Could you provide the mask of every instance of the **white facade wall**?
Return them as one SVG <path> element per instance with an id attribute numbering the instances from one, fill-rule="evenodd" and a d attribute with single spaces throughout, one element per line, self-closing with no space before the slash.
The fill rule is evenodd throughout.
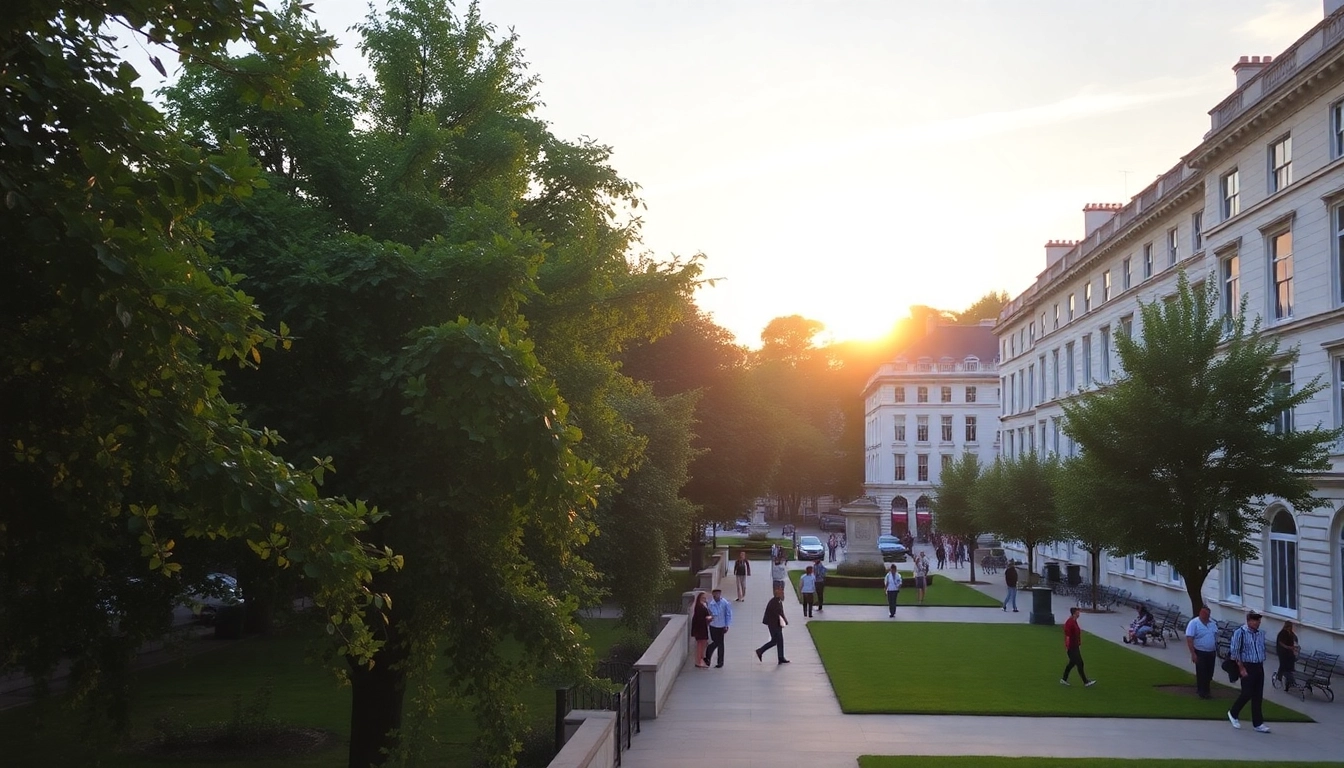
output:
<path id="1" fill-rule="evenodd" d="M 1211 112 L 1214 128 L 1183 162 L 1115 214 L 1115 218 L 1042 273 L 1035 284 L 1006 307 L 995 330 L 1001 350 L 1003 453 L 1012 456 L 1025 450 L 1072 455 L 1077 449 L 1058 431 L 1065 399 L 1106 384 L 1100 346 L 1104 329 L 1113 337 L 1125 318 L 1133 318 L 1137 334 L 1138 301 L 1150 302 L 1174 294 L 1178 270 L 1184 270 L 1194 284 L 1208 279 L 1225 288 L 1227 264 L 1234 256 L 1239 266 L 1239 290 L 1247 299 L 1247 312 L 1288 347 L 1297 347 L 1301 357 L 1291 372 L 1295 387 L 1319 378 L 1328 387 L 1292 415 L 1297 427 L 1344 425 L 1344 157 L 1344 12 L 1336 12 Z M 1241 565 L 1238 583 L 1235 564 L 1226 564 L 1206 581 L 1204 595 L 1219 619 L 1236 619 L 1252 608 L 1265 614 L 1272 631 L 1285 619 L 1299 624 L 1304 649 L 1344 651 L 1344 443 L 1332 455 L 1332 469 L 1317 478 L 1318 494 L 1328 505 L 1314 510 L 1289 509 L 1281 500 L 1267 499 L 1265 531 L 1258 537 L 1259 558 Z M 1113 557 L 1095 578 L 1151 600 L 1189 608 L 1181 578 L 1165 564 Z M 1272 248 L 1277 236 L 1287 232 L 1292 240 L 1292 307 L 1287 317 L 1278 317 Z M 1291 136 L 1292 182 L 1273 190 L 1272 145 Z M 1041 548 L 1040 555 L 1089 567 L 1085 552 L 1069 543 Z M 1224 216 L 1223 178 L 1235 168 L 1239 184 L 1239 212 Z M 1168 266 L 1167 231 L 1175 229 L 1179 263 Z M 1153 244 L 1153 276 L 1144 278 L 1144 245 Z M 1092 347 L 1090 387 L 1081 348 L 1090 334 Z M 1274 537 L 1268 522 L 1278 519 L 1296 532 Z M 1100 285 L 1107 270 L 1112 274 L 1112 298 L 1104 301 Z M 1069 344 L 1074 347 L 1073 387 L 1066 363 Z M 1092 310 L 1084 309 L 1083 291 L 1092 283 Z M 1193 236 L 1195 216 L 1202 217 L 1202 244 Z M 1132 282 L 1124 288 L 1124 259 L 1130 259 Z M 1121 373 L 1111 341 L 1111 378 Z M 1068 296 L 1074 296 L 1075 314 L 1068 320 Z M 1283 577 L 1286 568 L 1296 574 L 1295 584 Z M 1033 381 L 1036 392 L 1026 392 L 1022 382 Z M 1283 557 L 1274 560 L 1272 537 Z M 1055 306 L 1060 306 L 1059 328 L 1054 325 Z M 1123 500 L 1117 500 L 1115 512 L 1123 514 Z"/>
<path id="2" fill-rule="evenodd" d="M 865 494 L 874 498 L 882 510 L 890 512 L 897 497 L 904 499 L 908 510 L 908 532 L 915 535 L 921 498 L 930 504 L 935 496 L 933 488 L 938 483 L 944 459 L 953 460 L 966 452 L 977 453 L 982 463 L 992 463 L 998 454 L 999 378 L 995 361 L 974 359 L 943 360 L 923 362 L 900 359 L 882 366 L 865 387 Z M 944 417 L 951 419 L 951 440 L 946 440 L 942 431 Z M 891 515 L 883 514 L 882 533 L 890 533 Z M 920 479 L 920 456 L 927 461 L 927 479 Z M 921 418 L 928 427 L 927 439 L 919 440 Z M 975 440 L 968 440 L 967 424 L 973 420 Z M 951 402 L 942 402 L 943 388 L 950 388 Z M 974 402 L 967 402 L 968 388 L 974 388 Z M 927 393 L 927 402 L 919 402 L 921 389 Z"/>

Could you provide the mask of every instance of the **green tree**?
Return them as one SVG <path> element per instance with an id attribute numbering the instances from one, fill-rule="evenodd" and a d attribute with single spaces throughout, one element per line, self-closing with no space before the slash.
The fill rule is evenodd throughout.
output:
<path id="1" fill-rule="evenodd" d="M 966 452 L 954 460 L 950 466 L 942 471 L 939 482 L 934 488 L 935 497 L 932 503 L 932 510 L 937 517 L 939 530 L 965 541 L 970 562 L 971 583 L 976 582 L 975 555 L 978 538 L 986 531 L 976 503 L 978 490 L 984 471 L 977 454 Z"/>
<path id="2" fill-rule="evenodd" d="M 1034 573 L 1034 553 L 1037 546 L 1060 540 L 1063 531 L 1054 493 L 1054 475 L 1058 472 L 1059 462 L 1053 457 L 1043 460 L 1034 452 L 1027 452 L 1015 457 L 997 459 L 975 485 L 974 503 L 984 529 L 1005 540 L 1022 542 L 1026 550 L 1028 571 Z"/>
<path id="3" fill-rule="evenodd" d="M 952 313 L 954 323 L 958 325 L 977 325 L 984 319 L 997 319 L 1002 308 L 1011 301 L 1011 296 L 1005 291 L 991 291 L 980 298 L 964 310 Z"/>
<path id="4" fill-rule="evenodd" d="M 1103 492 L 1094 482 L 1094 477 L 1079 456 L 1064 460 L 1055 476 L 1055 495 L 1062 526 L 1067 538 L 1078 541 L 1089 554 L 1092 605 L 1096 609 L 1099 598 L 1099 575 L 1103 572 L 1101 563 L 1103 552 L 1115 549 L 1119 543 L 1123 516 L 1115 514 L 1116 500 Z"/>
<path id="5" fill-rule="evenodd" d="M 1082 470 L 1090 475 L 1098 494 L 1122 502 L 1120 551 L 1177 567 L 1184 578 L 1192 612 L 1202 604 L 1202 587 L 1209 573 L 1225 558 L 1253 559 L 1259 552 L 1252 540 L 1262 527 L 1264 500 L 1278 497 L 1299 510 L 1320 506 L 1311 477 L 1329 467 L 1328 454 L 1341 432 L 1322 428 L 1288 429 L 1281 419 L 1325 388 L 1319 377 L 1295 389 L 1282 385 L 1281 375 L 1297 361 L 1297 349 L 1283 350 L 1255 324 L 1247 325 L 1244 299 L 1236 316 L 1219 316 L 1217 288 L 1194 289 L 1182 273 L 1174 300 L 1141 304 L 1142 339 L 1116 334 L 1116 347 L 1124 374 L 1115 384 L 1065 406 L 1065 431 L 1081 445 Z"/>

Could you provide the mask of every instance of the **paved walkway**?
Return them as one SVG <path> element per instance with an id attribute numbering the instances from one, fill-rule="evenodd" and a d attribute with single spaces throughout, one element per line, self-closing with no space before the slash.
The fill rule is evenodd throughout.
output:
<path id="1" fill-rule="evenodd" d="M 645 722 L 622 761 L 623 768 L 668 768 L 697 765 L 731 768 L 754 766 L 825 768 L 854 768 L 859 754 L 904 755 L 944 754 L 1076 757 L 1172 757 L 1241 760 L 1344 760 L 1344 696 L 1335 703 L 1286 696 L 1266 685 L 1266 698 L 1310 715 L 1317 723 L 1270 723 L 1275 732 L 1265 735 L 1250 730 L 1249 711 L 1243 713 L 1243 731 L 1234 731 L 1225 719 L 1203 721 L 1144 719 L 1053 718 L 843 714 L 804 623 L 808 621 L 861 620 L 890 621 L 883 606 L 833 606 L 805 621 L 793 589 L 786 589 L 786 615 L 792 624 L 784 629 L 787 665 L 776 665 L 772 648 L 761 663 L 753 650 L 769 639 L 760 619 L 771 588 L 768 569 L 763 562 L 750 576 L 746 602 L 734 603 L 734 625 L 728 634 L 724 669 L 699 669 L 687 664 L 658 719 Z M 985 608 L 899 607 L 895 621 L 1025 622 L 1028 613 L 1019 596 L 1020 614 Z M 1119 613 L 1083 617 L 1082 624 L 1098 631 L 1091 641 L 1119 642 L 1120 627 L 1129 617 Z M 1135 650 L 1186 668 L 1190 667 L 1183 643 Z M 1124 684 L 1097 670 L 1099 695 L 1108 683 Z M 1006 589 L 998 583 L 980 588 L 1001 599 Z M 1054 604 L 1057 621 L 1067 615 L 1067 606 L 1057 597 Z M 940 572 L 954 579 L 969 579 L 969 570 Z M 735 594 L 731 575 L 725 589 L 730 599 Z M 1220 699 L 1209 704 L 1221 710 L 1230 702 Z M 1052 679 L 1040 682 L 1043 687 L 1059 685 Z"/>

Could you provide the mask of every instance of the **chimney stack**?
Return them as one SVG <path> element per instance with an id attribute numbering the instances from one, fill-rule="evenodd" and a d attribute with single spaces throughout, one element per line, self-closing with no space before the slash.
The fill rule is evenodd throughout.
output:
<path id="1" fill-rule="evenodd" d="M 1069 241 L 1065 240 L 1057 241 L 1052 240 L 1047 242 L 1045 246 L 1047 261 L 1047 269 L 1053 266 L 1062 259 L 1071 250 L 1077 245 L 1077 241 Z"/>
<path id="2" fill-rule="evenodd" d="M 1088 237 L 1096 230 L 1116 215 L 1123 205 L 1118 203 L 1094 203 L 1085 205 L 1083 210 L 1085 219 L 1084 236 Z"/>
<path id="3" fill-rule="evenodd" d="M 1273 61 L 1273 56 L 1241 56 L 1238 62 L 1232 67 L 1236 77 L 1236 88 L 1240 89 Z M 1344 2 L 1344 0 L 1334 0 L 1338 2 Z"/>

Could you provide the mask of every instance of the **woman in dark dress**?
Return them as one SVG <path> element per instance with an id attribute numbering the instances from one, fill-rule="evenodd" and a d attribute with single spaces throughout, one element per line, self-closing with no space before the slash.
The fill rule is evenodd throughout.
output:
<path id="1" fill-rule="evenodd" d="M 694 605 L 692 609 L 690 631 L 692 636 L 696 641 L 696 668 L 708 668 L 708 664 L 703 663 L 709 639 L 709 624 L 711 617 L 707 604 L 708 594 L 702 591 L 697 593 Z"/>
<path id="2" fill-rule="evenodd" d="M 1277 675 L 1283 682 L 1285 691 L 1291 689 L 1295 684 L 1294 669 L 1299 650 L 1299 644 L 1291 621 L 1285 621 L 1283 627 L 1277 636 L 1276 647 L 1279 663 Z"/>

